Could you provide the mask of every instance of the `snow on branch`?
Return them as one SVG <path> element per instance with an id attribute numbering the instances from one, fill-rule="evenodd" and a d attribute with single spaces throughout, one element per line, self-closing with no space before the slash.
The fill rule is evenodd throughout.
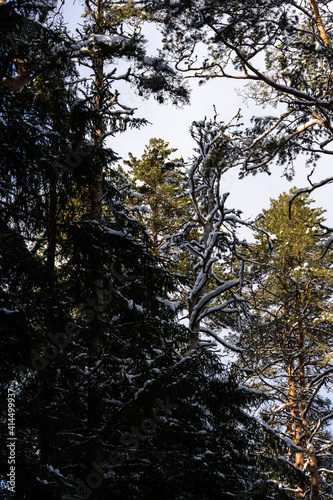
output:
<path id="1" fill-rule="evenodd" d="M 289 211 L 289 215 L 290 217 L 292 203 L 296 198 L 302 194 L 309 194 L 316 189 L 323 186 L 333 182 L 333 177 L 329 177 L 329 178 L 324 179 L 317 183 L 311 184 L 311 186 L 299 189 L 297 191 L 288 201 Z"/>
<path id="2" fill-rule="evenodd" d="M 219 304 L 215 306 L 210 307 L 204 310 L 199 316 L 198 320 L 200 321 L 209 315 L 218 312 L 216 311 L 220 311 L 224 313 L 237 313 L 239 312 L 237 308 L 235 307 L 228 307 L 229 305 L 234 303 L 234 299 L 230 299 L 221 304 Z"/>
<path id="3" fill-rule="evenodd" d="M 260 425 L 268 432 L 273 435 L 279 440 L 283 442 L 287 447 L 294 450 L 295 451 L 303 452 L 304 451 L 302 447 L 295 445 L 291 439 L 286 436 L 282 436 L 271 427 L 265 423 L 261 421 L 260 420 Z"/>
<path id="4" fill-rule="evenodd" d="M 200 332 L 206 333 L 206 334 L 211 336 L 218 342 L 226 348 L 234 352 L 241 353 L 245 350 L 243 349 L 232 344 L 231 344 L 223 339 L 216 333 L 211 329 L 205 326 L 200 326 Z"/>
<path id="5" fill-rule="evenodd" d="M 237 280 L 232 280 L 218 287 L 214 290 L 208 293 L 203 297 L 200 299 L 194 310 L 196 314 L 197 310 L 201 309 L 209 302 L 220 295 L 233 287 L 237 286 L 240 282 L 238 278 Z"/>
<path id="6" fill-rule="evenodd" d="M 213 322 L 215 315 L 221 315 L 240 313 L 239 302 L 235 293 L 241 285 L 243 266 L 236 250 L 241 243 L 238 239 L 236 232 L 239 225 L 251 226 L 250 222 L 242 221 L 239 210 L 226 207 L 226 202 L 230 193 L 222 192 L 222 176 L 231 169 L 239 166 L 243 151 L 243 142 L 238 133 L 231 133 L 231 128 L 239 126 L 238 120 L 241 115 L 238 112 L 228 124 L 217 121 L 217 116 L 210 120 L 206 119 L 192 123 L 191 134 L 196 144 L 193 157 L 188 168 L 187 182 L 185 184 L 189 197 L 192 201 L 191 208 L 192 214 L 190 226 L 183 226 L 182 230 L 168 239 L 168 248 L 176 247 L 185 253 L 187 259 L 190 253 L 191 270 L 188 276 L 189 292 L 187 296 L 187 304 L 190 334 L 187 355 L 196 350 L 199 340 L 199 332 L 206 328 L 200 324 L 208 315 Z M 234 259 L 239 259 L 240 267 L 234 274 L 230 262 Z M 243 351 L 220 339 L 220 343 L 237 352 Z M 218 335 L 210 329 L 211 335 L 218 341 Z"/>
<path id="7" fill-rule="evenodd" d="M 291 207 L 294 200 L 299 196 L 303 194 L 309 194 L 315 190 L 325 185 L 329 184 L 333 182 L 333 177 L 329 177 L 325 179 L 324 179 L 319 182 L 315 183 L 311 183 L 311 185 L 311 186 L 299 189 L 297 191 L 288 201 L 289 213 L 289 218 L 291 218 Z M 332 235 L 325 241 L 324 246 L 325 249 L 323 255 L 320 257 L 322 258 L 324 257 L 331 246 L 333 242 L 333 237 Z M 311 173 L 308 177 L 309 181 L 311 182 L 310 179 Z M 329 229 L 328 232 L 330 231 Z"/>

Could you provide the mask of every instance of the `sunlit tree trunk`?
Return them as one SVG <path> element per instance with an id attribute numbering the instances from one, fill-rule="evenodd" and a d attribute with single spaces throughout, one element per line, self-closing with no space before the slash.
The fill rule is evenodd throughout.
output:
<path id="1" fill-rule="evenodd" d="M 317 460 L 313 445 L 310 441 L 310 433 L 306 413 L 307 402 L 306 391 L 306 376 L 303 351 L 304 347 L 304 328 L 302 320 L 300 318 L 301 312 L 300 310 L 299 295 L 297 292 L 296 297 L 296 312 L 299 317 L 298 324 L 298 348 L 299 354 L 298 358 L 300 387 L 300 395 L 301 401 L 300 406 L 302 427 L 305 438 L 309 460 L 309 466 L 311 474 L 311 495 L 310 500 L 319 500 L 320 488 Z"/>
<path id="2" fill-rule="evenodd" d="M 290 411 L 292 415 L 293 421 L 293 438 L 295 445 L 300 446 L 300 440 L 302 436 L 302 431 L 300 414 L 298 400 L 298 390 L 296 381 L 294 360 L 291 360 L 288 369 L 288 395 Z M 295 456 L 295 464 L 298 469 L 303 470 L 304 466 L 304 453 L 301 451 L 296 451 Z M 301 483 L 297 485 L 298 493 L 296 498 L 301 499 L 305 498 L 306 486 Z"/>
<path id="3" fill-rule="evenodd" d="M 318 5 L 316 0 L 309 0 L 310 6 L 313 13 L 313 17 L 315 21 L 316 25 L 320 38 L 324 44 L 326 46 L 330 46 L 330 42 L 327 33 L 323 24 L 322 18 L 319 11 Z"/>

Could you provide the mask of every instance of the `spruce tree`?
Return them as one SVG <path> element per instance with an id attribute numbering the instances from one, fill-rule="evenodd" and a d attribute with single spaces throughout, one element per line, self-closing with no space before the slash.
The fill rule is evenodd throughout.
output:
<path id="1" fill-rule="evenodd" d="M 72 139 L 69 122 L 69 109 L 73 102 L 73 86 L 70 81 L 76 76 L 70 62 L 66 59 L 55 62 L 53 49 L 63 42 L 63 49 L 67 43 L 62 37 L 54 11 L 55 3 L 7 2 L 1 4 L 1 61 L 7 61 L 3 69 L 0 93 L 0 131 L 2 150 L 0 162 L 1 174 L 0 200 L 1 210 L 1 269 L 3 278 L 0 309 L 2 333 L 1 338 L 3 352 L 7 354 L 1 374 L 2 394 L 2 411 L 6 412 L 7 388 L 13 388 L 16 392 L 16 427 L 17 431 L 16 464 L 16 495 L 22 498 L 27 495 L 26 486 L 32 484 L 32 476 L 36 482 L 41 465 L 46 463 L 51 440 L 48 432 L 50 417 L 45 418 L 44 408 L 34 404 L 40 393 L 46 395 L 49 381 L 35 373 L 36 353 L 47 337 L 59 331 L 59 317 L 68 315 L 68 299 L 59 288 L 55 262 L 62 252 L 59 246 L 59 227 L 65 221 L 62 212 L 70 197 L 70 191 L 64 182 L 58 183 L 53 167 L 55 161 L 64 161 L 69 154 Z M 47 69 L 32 83 L 33 78 L 25 81 L 30 87 L 22 87 L 20 92 L 13 92 L 27 70 L 36 71 L 48 60 Z M 4 443 L 1 475 L 5 479 L 7 472 L 6 445 Z M 1 421 L 3 440 L 7 437 L 6 416 L 4 412 Z M 36 491 L 34 486 L 28 490 L 32 497 Z M 64 74 L 69 82 L 64 84 Z"/>

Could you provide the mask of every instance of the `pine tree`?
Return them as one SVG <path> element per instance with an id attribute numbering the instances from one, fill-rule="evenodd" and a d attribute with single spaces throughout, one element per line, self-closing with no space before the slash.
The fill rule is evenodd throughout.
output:
<path id="1" fill-rule="evenodd" d="M 124 165 L 130 168 L 128 173 L 129 179 L 133 184 L 133 188 L 139 195 L 133 201 L 133 206 L 138 207 L 143 206 L 140 213 L 140 218 L 147 228 L 153 239 L 154 245 L 157 247 L 163 243 L 165 236 L 172 232 L 186 220 L 187 216 L 187 208 L 188 202 L 183 193 L 183 185 L 185 181 L 185 173 L 180 169 L 181 161 L 177 159 L 170 160 L 170 156 L 177 151 L 175 148 L 170 148 L 168 143 L 160 139 L 151 138 L 140 160 L 129 153 L 129 159 L 124 161 Z M 148 207 L 148 213 L 145 211 Z"/>
<path id="2" fill-rule="evenodd" d="M 330 147 L 332 140 L 332 18 L 329 5 L 326 1 L 310 0 L 303 2 L 285 0 L 281 2 L 274 0 L 256 2 L 252 0 L 223 2 L 212 0 L 193 2 L 180 1 L 176 3 L 167 0 L 159 2 L 146 2 L 152 11 L 165 16 L 164 51 L 175 59 L 178 71 L 204 83 L 213 78 L 233 78 L 248 84 L 241 91 L 245 97 L 261 107 L 271 105 L 275 108 L 279 105 L 279 112 L 258 112 L 253 118 L 253 125 L 248 128 L 245 134 L 247 141 L 241 175 L 262 171 L 269 172 L 277 161 L 283 166 L 285 175 L 289 178 L 294 175 L 294 161 L 301 152 L 308 155 L 307 162 L 315 168 L 319 158 L 332 154 Z M 317 183 L 309 182 L 308 192 L 333 181 L 331 175 Z M 206 49 L 202 51 L 202 43 Z"/>
<path id="3" fill-rule="evenodd" d="M 270 402 L 262 408 L 262 416 L 267 423 L 283 435 L 291 439 L 298 449 L 290 451 L 286 458 L 294 461 L 296 467 L 305 473 L 303 477 L 289 485 L 295 492 L 295 498 L 307 498 L 313 500 L 331 497 L 330 475 L 326 473 L 330 468 L 330 450 L 333 444 L 327 426 L 332 416 L 331 404 L 321 389 L 329 390 L 330 354 L 331 349 L 332 311 L 330 300 L 332 287 L 332 272 L 331 259 L 321 259 L 323 252 L 323 234 L 322 227 L 324 210 L 310 207 L 311 201 L 307 195 L 299 196 L 292 204 L 289 218 L 288 200 L 297 192 L 296 187 L 289 193 L 284 193 L 276 200 L 271 200 L 270 208 L 263 211 L 264 217 L 257 223 L 258 233 L 251 257 L 254 261 L 249 278 L 253 282 L 249 287 L 253 313 L 251 326 L 247 336 L 248 350 L 244 358 L 248 366 L 254 370 L 250 379 L 254 387 L 259 388 L 269 394 Z M 267 234 L 272 242 L 271 251 L 267 251 Z"/>

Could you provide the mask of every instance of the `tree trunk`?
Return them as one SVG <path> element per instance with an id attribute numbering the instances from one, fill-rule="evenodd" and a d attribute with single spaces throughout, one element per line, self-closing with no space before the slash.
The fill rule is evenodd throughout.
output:
<path id="1" fill-rule="evenodd" d="M 316 454 L 313 446 L 310 442 L 307 447 L 307 449 L 309 457 L 309 466 L 311 473 L 311 496 L 310 500 L 319 500 L 320 496 L 320 484 L 319 480 L 318 467 L 317 463 Z"/>
<path id="2" fill-rule="evenodd" d="M 48 214 L 48 222 L 47 235 L 48 239 L 47 258 L 47 263 L 46 263 L 49 279 L 50 286 L 53 287 L 54 283 L 55 258 L 56 252 L 56 229 L 57 207 L 56 179 L 53 174 L 50 179 L 50 186 Z"/>
<path id="3" fill-rule="evenodd" d="M 193 325 L 190 326 L 190 333 L 189 335 L 186 356 L 190 356 L 192 352 L 192 351 L 196 351 L 198 347 L 199 333 L 200 326 L 199 322 L 195 321 Z M 190 299 L 189 304 L 189 317 L 190 319 L 192 315 L 195 307 L 199 299 L 198 295 L 196 294 Z"/>
<path id="4" fill-rule="evenodd" d="M 103 459 L 103 450 L 101 442 L 98 436 L 103 420 L 103 400 L 99 384 L 93 381 L 88 391 L 88 428 L 91 435 L 95 436 L 88 451 L 88 467 L 90 467 L 92 462 L 102 463 Z M 94 271 L 93 286 L 95 309 L 95 315 L 90 327 L 89 350 L 89 354 L 92 362 L 91 367 L 102 358 L 102 309 L 104 300 L 102 272 L 102 266 L 98 262 L 98 258 L 92 260 L 97 263 Z M 103 58 L 98 56 L 94 62 L 95 86 L 95 110 L 99 110 L 94 128 L 93 135 L 94 144 L 97 148 L 102 146 L 102 139 L 104 126 L 102 113 L 103 103 L 103 99 L 102 95 L 104 70 L 103 65 Z M 91 220 L 96 221 L 100 227 L 103 223 L 103 209 L 102 205 L 103 189 L 103 165 L 98 165 L 96 169 L 94 182 L 90 189 L 91 203 Z M 99 0 L 97 5 L 96 22 L 96 34 L 103 34 L 102 22 L 103 18 L 103 10 L 101 0 Z M 98 492 L 96 492 L 96 498 L 98 498 Z M 98 373 L 95 375 L 98 380 Z"/>
<path id="5" fill-rule="evenodd" d="M 193 350 L 196 351 L 198 347 L 199 336 L 200 328 L 200 322 L 196 319 L 192 322 L 191 320 L 194 310 L 200 299 L 200 294 L 203 287 L 201 287 L 198 291 L 191 296 L 189 302 L 190 335 L 189 336 L 187 349 L 186 356 L 189 356 Z M 213 225 L 211 220 L 207 220 L 209 221 L 204 222 L 202 226 L 204 231 L 203 238 L 203 242 L 205 249 L 205 261 L 209 261 L 211 254 L 211 249 L 208 248 L 208 239 L 213 229 Z M 210 214 L 214 207 L 214 202 L 213 193 L 210 189 L 208 197 L 207 213 Z M 198 310 L 196 313 L 196 317 L 200 316 Z M 206 278 L 206 283 L 208 280 Z"/>
<path id="6" fill-rule="evenodd" d="M 294 362 L 295 361 L 291 360 L 288 369 L 288 393 L 289 405 L 290 409 L 293 419 L 293 425 L 294 443 L 298 446 L 300 446 L 300 439 L 302 435 L 302 428 L 300 422 L 300 415 L 298 401 L 298 394 L 296 382 L 295 377 L 295 371 Z M 295 455 L 295 464 L 298 469 L 303 470 L 304 466 L 304 453 L 298 450 Z M 303 482 L 297 485 L 298 492 L 297 499 L 304 499 L 305 497 L 306 486 Z"/>
<path id="7" fill-rule="evenodd" d="M 300 440 L 303 433 L 302 430 L 302 414 L 300 411 L 299 401 L 300 399 L 299 388 L 296 381 L 295 368 L 293 353 L 294 346 L 290 338 L 290 331 L 286 327 L 285 337 L 286 343 L 285 345 L 288 358 L 289 358 L 287 370 L 288 378 L 288 405 L 290 409 L 291 417 L 291 423 L 288 418 L 289 430 L 292 432 L 294 445 L 300 446 Z M 284 306 L 284 314 L 286 318 L 290 318 L 290 308 L 288 299 L 290 292 L 287 274 L 288 265 L 285 258 L 283 256 L 281 273 L 283 278 Z M 303 471 L 304 467 L 304 453 L 300 451 L 295 452 L 295 464 L 297 468 Z M 305 499 L 306 486 L 303 482 L 297 485 L 297 499 Z M 291 358 L 289 357 L 291 353 Z"/>
<path id="8" fill-rule="evenodd" d="M 320 38 L 326 47 L 330 46 L 330 41 L 328 37 L 320 15 L 318 5 L 316 0 L 309 0 L 310 5 L 313 15 L 313 16 Z"/>
<path id="9" fill-rule="evenodd" d="M 318 469 L 316 456 L 314 448 L 310 440 L 310 431 L 305 411 L 306 411 L 307 402 L 306 397 L 306 375 L 305 370 L 303 348 L 304 350 L 304 330 L 303 323 L 300 317 L 301 314 L 299 301 L 299 296 L 297 293 L 296 298 L 296 312 L 299 317 L 298 324 L 298 332 L 299 336 L 298 343 L 299 354 L 298 358 L 299 368 L 300 390 L 301 398 L 301 415 L 303 431 L 307 445 L 307 450 L 309 457 L 309 466 L 311 474 L 311 495 L 310 500 L 319 500 L 320 490 L 320 486 Z"/>

